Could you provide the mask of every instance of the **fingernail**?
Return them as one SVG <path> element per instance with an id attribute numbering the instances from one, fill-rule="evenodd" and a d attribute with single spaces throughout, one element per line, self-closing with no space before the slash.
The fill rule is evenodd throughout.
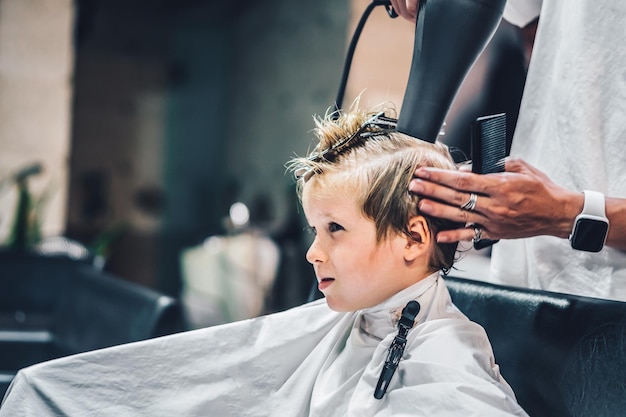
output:
<path id="1" fill-rule="evenodd" d="M 431 209 L 431 204 L 426 201 L 423 201 L 423 200 L 418 203 L 418 208 L 420 212 L 428 213 Z"/>
<path id="2" fill-rule="evenodd" d="M 411 181 L 410 186 L 410 190 L 413 192 L 417 193 L 421 193 L 425 190 L 424 189 L 422 181 L 414 179 L 414 180 Z"/>
<path id="3" fill-rule="evenodd" d="M 436 239 L 437 243 L 449 243 L 450 241 L 445 235 L 443 236 L 437 235 Z"/>
<path id="4" fill-rule="evenodd" d="M 429 177 L 429 173 L 426 169 L 422 168 L 421 168 L 416 171 L 415 175 L 420 178 L 424 179 L 428 179 Z"/>

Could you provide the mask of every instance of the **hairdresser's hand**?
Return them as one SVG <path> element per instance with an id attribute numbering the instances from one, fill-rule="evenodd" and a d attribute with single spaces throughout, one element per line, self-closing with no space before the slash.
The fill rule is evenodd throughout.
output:
<path id="1" fill-rule="evenodd" d="M 417 12 L 419 0 L 390 0 L 394 10 L 400 16 L 412 22 L 416 23 Z"/>
<path id="2" fill-rule="evenodd" d="M 417 205 L 422 213 L 437 217 L 480 225 L 483 239 L 509 239 L 529 237 L 541 235 L 550 235 L 567 238 L 572 229 L 575 217 L 582 209 L 584 199 L 583 194 L 569 191 L 553 183 L 545 174 L 524 161 L 519 160 L 507 160 L 504 173 L 480 175 L 465 171 L 454 171 L 431 168 L 421 168 L 415 171 L 415 178 L 410 182 L 409 190 L 423 197 Z M 473 226 L 468 228 L 438 232 L 437 238 L 438 242 L 470 241 L 474 236 Z M 459 208 L 469 200 L 470 192 L 479 195 L 473 212 Z"/>

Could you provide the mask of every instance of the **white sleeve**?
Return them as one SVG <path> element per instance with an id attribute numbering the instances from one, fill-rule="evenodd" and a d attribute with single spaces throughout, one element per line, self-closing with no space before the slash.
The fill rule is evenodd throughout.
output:
<path id="1" fill-rule="evenodd" d="M 504 19 L 519 27 L 524 27 L 540 15 L 543 0 L 508 0 L 503 13 Z"/>

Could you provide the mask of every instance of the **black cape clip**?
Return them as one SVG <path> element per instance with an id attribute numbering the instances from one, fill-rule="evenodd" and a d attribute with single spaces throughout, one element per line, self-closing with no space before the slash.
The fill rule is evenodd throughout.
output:
<path id="1" fill-rule="evenodd" d="M 407 340 L 407 334 L 414 324 L 415 319 L 420 310 L 420 304 L 414 300 L 410 300 L 402 311 L 401 317 L 398 323 L 398 333 L 389 347 L 387 357 L 382 370 L 374 394 L 375 399 L 382 399 L 385 393 L 403 355 Z"/>

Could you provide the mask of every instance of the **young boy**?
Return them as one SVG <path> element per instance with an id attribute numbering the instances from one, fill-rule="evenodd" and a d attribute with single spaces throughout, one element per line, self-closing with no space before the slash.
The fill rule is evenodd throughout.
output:
<path id="1" fill-rule="evenodd" d="M 526 416 L 506 382 L 501 377 L 484 330 L 464 316 L 452 304 L 440 272 L 452 267 L 455 245 L 437 245 L 433 236 L 437 230 L 458 225 L 440 223 L 417 212 L 416 198 L 408 193 L 408 184 L 416 167 L 424 165 L 455 169 L 445 146 L 418 141 L 395 132 L 395 120 L 357 110 L 318 122 L 319 144 L 310 156 L 289 162 L 296 175 L 304 212 L 315 237 L 307 254 L 325 298 L 287 311 L 263 317 L 92 352 L 37 365 L 20 371 L 6 397 L 0 416 L 220 416 L 274 416 L 278 417 L 321 416 Z"/>
<path id="2" fill-rule="evenodd" d="M 424 216 L 417 211 L 417 198 L 406 191 L 416 169 L 421 166 L 456 169 L 446 146 L 438 143 L 432 144 L 395 132 L 395 120 L 382 115 L 356 110 L 333 119 L 318 120 L 316 131 L 319 143 L 309 157 L 292 159 L 290 166 L 298 179 L 298 190 L 306 218 L 315 237 L 306 258 L 314 267 L 319 287 L 332 311 L 358 312 L 347 340 L 339 339 L 324 361 L 313 388 L 310 415 L 328 416 L 400 415 L 525 415 L 495 364 L 490 344 L 482 327 L 468 320 L 452 303 L 441 274 L 452 268 L 457 244 L 436 244 L 434 237 L 439 230 L 460 228 L 458 224 Z M 396 328 L 404 305 L 415 299 L 420 307 L 410 326 L 396 376 L 389 376 L 386 357 L 397 333 Z M 380 385 L 387 385 L 388 398 Z"/>

